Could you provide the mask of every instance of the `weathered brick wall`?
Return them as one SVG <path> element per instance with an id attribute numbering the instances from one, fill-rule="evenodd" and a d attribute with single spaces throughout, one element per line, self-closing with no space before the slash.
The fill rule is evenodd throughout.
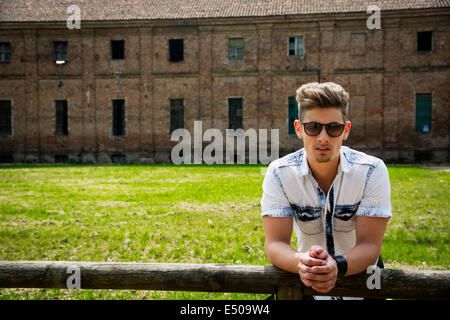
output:
<path id="1" fill-rule="evenodd" d="M 56 155 L 68 155 L 72 161 L 109 163 L 113 154 L 125 154 L 129 162 L 168 161 L 175 142 L 170 141 L 169 99 L 184 99 L 185 126 L 193 134 L 194 120 L 203 120 L 203 130 L 217 128 L 224 132 L 228 125 L 228 97 L 243 97 L 243 129 L 278 128 L 280 136 L 280 155 L 302 147 L 302 142 L 293 135 L 288 135 L 288 97 L 293 96 L 300 85 L 313 81 L 334 81 L 342 85 L 351 95 L 350 118 L 352 126 L 350 137 L 344 144 L 393 161 L 414 161 L 418 152 L 430 152 L 432 162 L 449 162 L 449 60 L 450 52 L 448 11 L 440 15 L 407 17 L 401 15 L 383 18 L 381 30 L 367 30 L 365 18 L 341 19 L 337 18 L 291 21 L 260 19 L 255 23 L 220 24 L 212 22 L 208 25 L 145 25 L 102 28 L 98 25 L 82 26 L 82 30 L 69 30 L 56 25 L 52 28 L 36 28 L 25 25 L 16 29 L 0 28 L 0 41 L 11 41 L 12 63 L 0 63 L 0 99 L 13 100 L 13 136 L 0 138 L 0 154 L 12 154 L 16 162 L 53 162 Z M 415 93 L 432 92 L 432 131 L 428 133 L 415 133 Z M 54 100 L 68 100 L 69 135 L 65 137 L 55 136 L 55 121 Z M 125 136 L 112 137 L 112 99 L 125 99 Z M 184 60 L 178 63 L 168 62 L 168 40 L 172 38 L 184 38 Z M 244 60 L 228 60 L 228 38 L 244 38 Z M 68 41 L 68 62 L 62 66 L 53 62 L 53 41 Z M 416 50 L 417 31 L 433 31 L 433 51 L 423 53 Z M 301 57 L 287 55 L 288 36 L 304 36 L 305 55 Z M 110 40 L 125 40 L 125 60 L 110 60 Z"/>

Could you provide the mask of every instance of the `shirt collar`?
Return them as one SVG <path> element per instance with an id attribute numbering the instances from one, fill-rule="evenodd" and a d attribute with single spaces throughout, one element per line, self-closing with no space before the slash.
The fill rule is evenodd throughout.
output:
<path id="1" fill-rule="evenodd" d="M 306 150 L 304 150 L 302 160 L 301 158 L 300 169 L 300 176 L 311 174 L 311 172 L 308 163 L 307 159 L 307 155 Z"/>
<path id="2" fill-rule="evenodd" d="M 340 151 L 340 162 L 338 170 L 338 172 L 349 172 L 350 170 L 350 165 L 347 160 L 346 153 L 348 150 L 348 148 L 346 147 L 341 146 Z"/>

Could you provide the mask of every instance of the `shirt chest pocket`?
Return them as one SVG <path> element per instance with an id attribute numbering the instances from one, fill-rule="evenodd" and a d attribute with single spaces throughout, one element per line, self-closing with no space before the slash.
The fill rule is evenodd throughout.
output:
<path id="1" fill-rule="evenodd" d="M 359 203 L 352 205 L 336 205 L 333 216 L 333 230 L 340 232 L 349 232 L 355 229 L 355 222 L 356 218 L 355 214 L 359 206 Z"/>
<path id="2" fill-rule="evenodd" d="M 295 214 L 295 218 L 298 220 L 298 224 L 302 232 L 307 235 L 313 235 L 321 233 L 323 231 L 322 222 L 322 214 L 321 216 L 322 208 L 320 207 L 316 207 L 306 206 L 302 207 L 295 205 L 291 205 L 292 209 L 293 209 Z"/>

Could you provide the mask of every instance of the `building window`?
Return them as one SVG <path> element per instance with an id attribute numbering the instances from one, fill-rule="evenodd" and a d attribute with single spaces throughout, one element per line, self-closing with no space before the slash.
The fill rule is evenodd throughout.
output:
<path id="1" fill-rule="evenodd" d="M 54 41 L 53 44 L 53 50 L 54 60 L 56 63 L 57 64 L 63 64 L 67 62 L 67 41 Z"/>
<path id="2" fill-rule="evenodd" d="M 422 32 L 417 32 L 417 51 L 431 51 L 432 49 L 432 31 L 426 31 Z"/>
<path id="3" fill-rule="evenodd" d="M 235 130 L 241 128 L 243 128 L 243 99 L 241 98 L 229 98 L 228 101 L 229 110 L 228 114 L 229 118 L 229 129 L 233 129 Z"/>
<path id="4" fill-rule="evenodd" d="M 304 54 L 304 41 L 303 36 L 299 36 L 295 37 L 289 37 L 289 46 L 288 50 L 289 52 L 289 56 L 303 56 Z"/>
<path id="5" fill-rule="evenodd" d="M 56 121 L 55 128 L 55 134 L 59 136 L 67 136 L 68 134 L 68 117 L 67 104 L 67 100 L 56 100 L 55 103 L 55 117 Z"/>
<path id="6" fill-rule="evenodd" d="M 289 97 L 288 100 L 288 135 L 292 135 L 295 134 L 295 130 L 294 121 L 297 120 L 298 116 L 298 104 L 295 98 L 296 97 Z"/>
<path id="7" fill-rule="evenodd" d="M 121 59 L 125 59 L 124 42 L 124 40 L 111 40 L 111 59 L 117 60 Z"/>
<path id="8" fill-rule="evenodd" d="M 172 62 L 178 62 L 183 60 L 183 58 L 184 44 L 183 39 L 169 39 L 169 61 Z"/>
<path id="9" fill-rule="evenodd" d="M 0 136 L 2 137 L 11 136 L 12 134 L 12 118 L 11 105 L 11 101 L 9 100 L 0 100 Z"/>
<path id="10" fill-rule="evenodd" d="M 243 59 L 243 39 L 241 38 L 231 38 L 229 39 L 228 52 L 228 58 L 231 59 Z"/>
<path id="11" fill-rule="evenodd" d="M 113 100 L 113 136 L 121 136 L 125 135 L 125 100 L 121 99 L 116 99 L 118 100 Z"/>
<path id="12" fill-rule="evenodd" d="M 431 105 L 432 107 L 431 100 L 431 93 L 421 93 L 416 95 L 416 132 L 431 132 Z"/>
<path id="13" fill-rule="evenodd" d="M 11 44 L 8 42 L 0 42 L 0 62 L 9 63 L 11 60 Z"/>
<path id="14" fill-rule="evenodd" d="M 183 99 L 170 99 L 170 135 L 175 130 L 179 128 L 184 128 L 184 114 Z"/>

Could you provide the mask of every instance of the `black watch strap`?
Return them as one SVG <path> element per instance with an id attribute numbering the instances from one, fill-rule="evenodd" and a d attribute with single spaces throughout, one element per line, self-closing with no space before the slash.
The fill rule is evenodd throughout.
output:
<path id="1" fill-rule="evenodd" d="M 347 272 L 347 263 L 346 258 L 341 255 L 337 255 L 339 256 L 332 256 L 335 261 L 336 261 L 338 270 L 338 279 L 343 279 L 345 275 Z"/>

